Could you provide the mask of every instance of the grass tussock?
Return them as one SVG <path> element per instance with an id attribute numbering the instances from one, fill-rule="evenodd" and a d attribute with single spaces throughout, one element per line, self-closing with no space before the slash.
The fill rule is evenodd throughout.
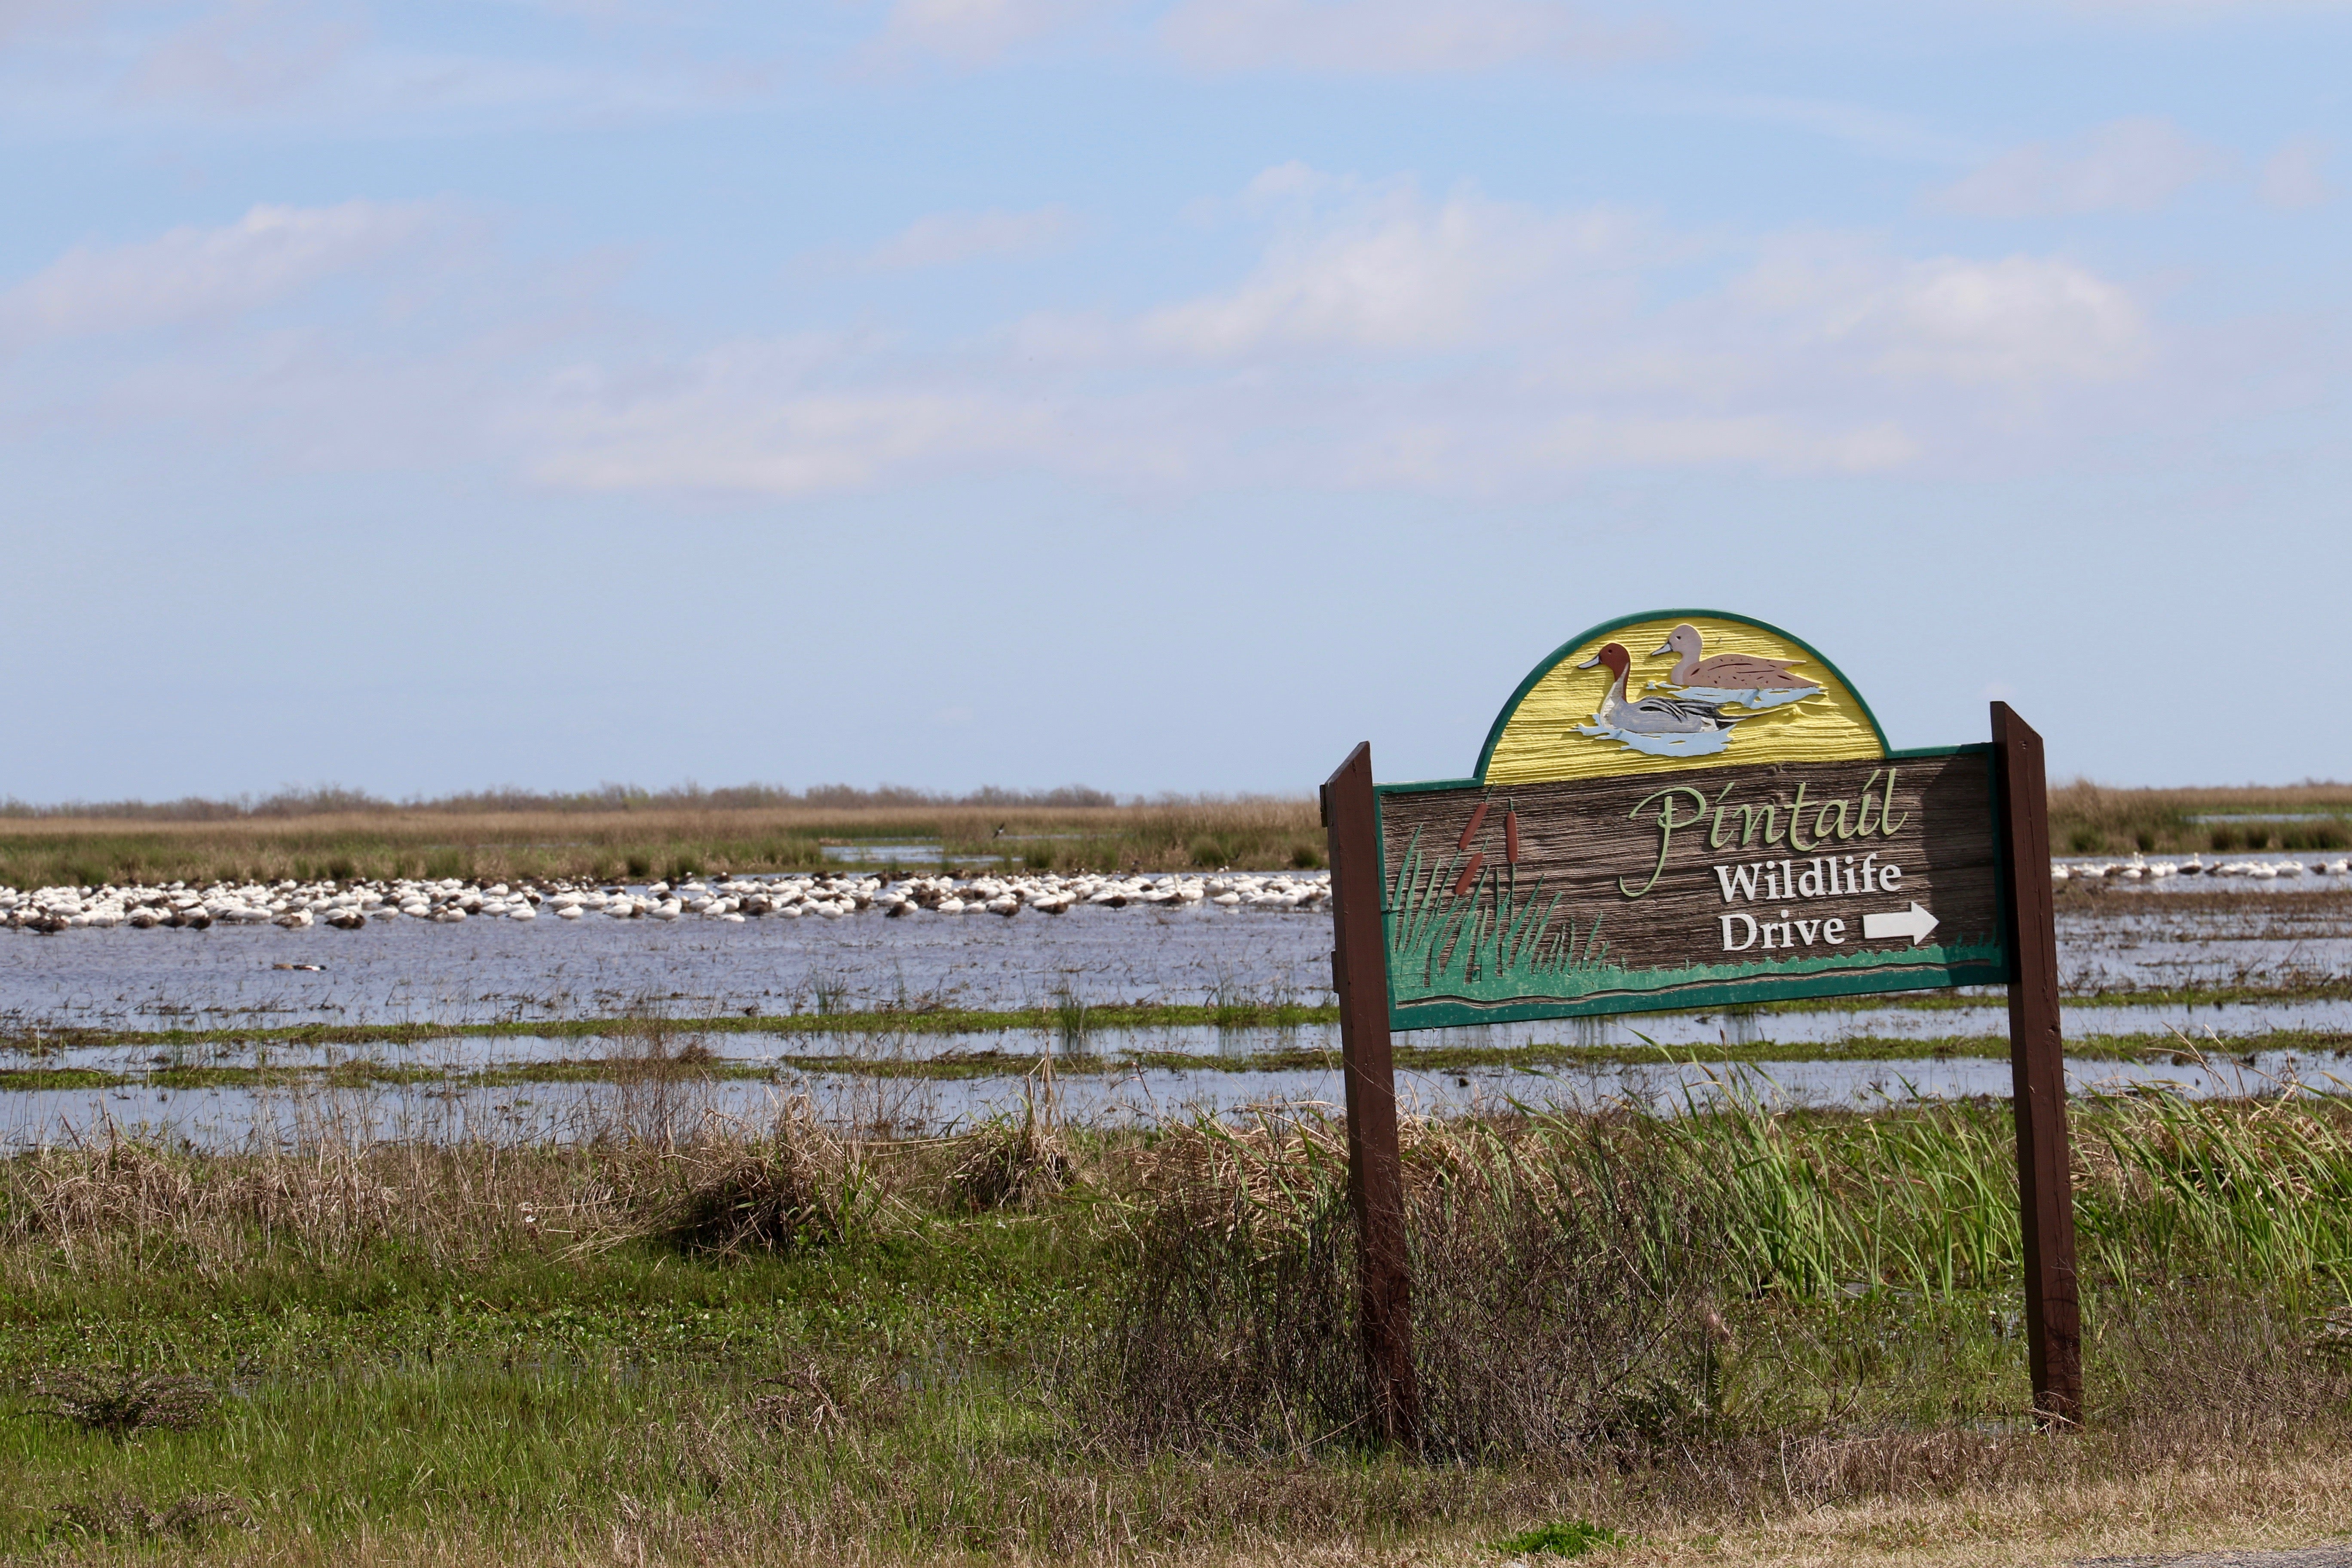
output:
<path id="1" fill-rule="evenodd" d="M 788 1103 L 769 1136 L 753 1143 L 704 1137 L 666 1152 L 676 1197 L 664 1233 L 674 1244 L 692 1252 L 724 1258 L 750 1251 L 782 1252 L 837 1243 L 873 1219 L 869 1210 L 889 1198 L 871 1177 L 858 1145 L 824 1128 L 803 1098 Z"/>
<path id="2" fill-rule="evenodd" d="M 908 844 L 909 869 L 1004 864 L 1041 871 L 1313 868 L 1323 864 L 1324 834 L 1312 799 L 1171 800 L 1119 806 L 1087 795 L 1075 803 L 1042 804 L 1017 797 L 999 805 L 913 801 L 902 804 L 651 802 L 622 810 L 599 802 L 562 808 L 524 803 L 512 809 L 326 802 L 320 812 L 142 817 L 0 812 L 0 883 L 21 887 L 457 877 L 483 882 L 571 879 L 613 881 L 824 868 L 829 845 Z"/>
<path id="3" fill-rule="evenodd" d="M 2162 1505 L 2252 1519 L 2254 1481 L 2224 1498 L 2216 1476 L 2294 1475 L 2352 1436 L 2352 1108 L 2318 1100 L 2194 1104 L 2158 1097 L 2084 1104 L 2075 1125 L 2091 1412 L 2088 1434 L 2059 1440 L 2032 1429 L 2018 1321 L 2013 1162 L 2003 1108 L 1972 1105 L 1782 1116 L 1732 1103 L 1668 1120 L 1625 1112 L 1411 1123 L 1405 1140 L 1417 1368 L 1429 1419 L 1419 1454 L 1371 1445 L 1354 1320 L 1343 1127 L 1315 1114 L 1098 1133 L 1062 1125 L 1042 1079 L 1027 1117 L 943 1139 L 894 1139 L 822 1121 L 798 1102 L 755 1127 L 679 1115 L 541 1150 L 319 1140 L 299 1150 L 212 1157 L 119 1142 L 0 1162 L 0 1358 L 23 1414 L 69 1395 L 89 1417 L 0 1424 L 0 1552 L 136 1548 L 190 1560 L 705 1562 L 1495 1560 L 1486 1542 L 1579 1542 L 1616 1560 L 1761 1559 L 1768 1540 L 1839 1561 L 1872 1527 L 2042 1530 L 2085 1496 L 2140 1497 L 2151 1476 L 2188 1477 Z M 196 1424 L 139 1418 L 137 1379 L 163 1374 L 219 1395 Z"/>
<path id="4" fill-rule="evenodd" d="M 216 1408 L 217 1399 L 207 1383 L 184 1374 L 147 1372 L 124 1367 L 57 1368 L 37 1373 L 26 1382 L 31 1414 L 63 1421 L 79 1429 L 121 1439 L 155 1430 L 187 1430 L 202 1424 Z"/>
<path id="5" fill-rule="evenodd" d="M 2025 1405 L 2011 1291 L 2020 1271 L 2013 1172 L 2003 1117 L 1982 1107 L 1941 1107 L 1902 1115 L 1775 1117 L 1738 1107 L 1664 1121 L 1640 1117 L 1424 1124 L 1405 1141 L 1418 1358 L 1430 1451 L 1460 1463 L 1571 1453 L 1656 1454 L 1696 1445 L 2016 1423 Z M 2095 1377 L 2112 1421 L 2255 1408 L 2315 1419 L 2348 1394 L 2342 1284 L 2352 1260 L 2352 1124 L 2332 1105 L 2203 1105 L 2161 1097 L 2097 1105 L 2078 1122 L 2076 1210 L 2085 1276 L 2106 1311 Z M 1269 1122 L 1244 1133 L 1209 1127 L 1157 1146 L 1143 1162 L 1148 1204 L 1132 1256 L 1137 1289 L 1114 1332 L 1119 1375 L 1103 1419 L 1132 1448 L 1257 1450 L 1344 1440 L 1370 1418 L 1348 1310 L 1353 1279 L 1343 1147 L 1328 1125 Z M 1844 1337 L 1869 1321 L 1899 1336 L 1862 1348 Z M 2186 1346 L 2219 1340 L 2179 1373 L 2165 1373 Z"/>

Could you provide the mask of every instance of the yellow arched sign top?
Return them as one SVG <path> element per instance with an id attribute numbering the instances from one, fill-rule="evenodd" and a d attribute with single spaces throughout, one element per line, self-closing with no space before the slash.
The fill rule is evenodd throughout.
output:
<path id="1" fill-rule="evenodd" d="M 1662 612 L 1605 625 L 1563 648 L 1533 672 L 1496 721 L 1477 776 L 1486 784 L 1508 784 L 1779 762 L 1881 759 L 1889 750 L 1868 708 L 1832 665 L 1798 639 L 1762 623 L 1717 612 Z"/>

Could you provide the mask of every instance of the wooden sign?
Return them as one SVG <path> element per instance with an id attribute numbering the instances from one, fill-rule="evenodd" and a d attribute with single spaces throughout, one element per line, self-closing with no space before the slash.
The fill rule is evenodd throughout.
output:
<path id="1" fill-rule="evenodd" d="M 1322 789 L 1335 890 L 1334 984 L 1340 1007 L 1352 1199 L 1360 1232 L 1360 1316 L 1381 1429 L 1394 1442 L 1417 1442 L 1419 1402 L 1411 1346 L 1411 1286 L 1391 1057 L 1391 1031 L 1966 984 L 2008 984 L 2029 1350 L 2038 1419 L 2063 1426 L 2081 1420 L 2079 1329 L 2042 741 L 2006 704 L 1993 703 L 1991 742 L 1896 752 L 1844 677 L 1811 647 L 1764 623 L 1719 612 L 1674 610 L 1612 621 L 1559 647 L 1522 682 L 1495 722 L 1471 779 L 1377 786 L 1361 744 Z"/>
<path id="2" fill-rule="evenodd" d="M 1825 658 L 1790 636 L 1741 616 L 1675 611 L 1607 624 L 1558 650 L 1528 677 L 1498 717 L 1471 780 L 1377 788 L 1391 1026 L 1400 1029 L 2007 981 L 2012 970 L 2000 923 L 1991 746 L 1894 752 L 1867 707 Z"/>

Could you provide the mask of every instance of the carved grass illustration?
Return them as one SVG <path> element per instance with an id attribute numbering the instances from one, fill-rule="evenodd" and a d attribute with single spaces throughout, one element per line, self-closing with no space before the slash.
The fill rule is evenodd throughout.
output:
<path id="1" fill-rule="evenodd" d="M 1540 875 L 1525 891 L 1519 888 L 1517 865 L 1487 866 L 1484 855 L 1457 850 L 1443 861 L 1423 856 L 1419 829 L 1409 842 L 1390 890 L 1389 940 L 1391 984 L 1402 994 L 1447 993 L 1481 981 L 1506 983 L 1507 994 L 1522 994 L 1528 981 L 1543 982 L 1605 964 L 1598 915 L 1580 931 L 1573 917 L 1555 921 L 1561 895 L 1556 890 L 1547 901 Z M 1463 837 L 1465 843 L 1475 835 L 1486 814 L 1483 805 Z"/>
<path id="2" fill-rule="evenodd" d="M 1605 913 L 1583 921 L 1561 909 L 1562 892 L 1546 893 L 1542 876 L 1522 889 L 1515 865 L 1492 866 L 1463 847 L 1444 858 L 1424 854 L 1418 829 L 1409 840 L 1388 889 L 1387 919 L 1391 999 L 1403 1026 L 1415 1007 L 1557 1005 L 1649 992 L 1675 993 L 1851 973 L 1856 992 L 1999 981 L 2004 954 L 1993 932 L 1892 952 L 1878 950 L 1737 963 L 1633 968 L 1615 960 L 1602 933 Z"/>

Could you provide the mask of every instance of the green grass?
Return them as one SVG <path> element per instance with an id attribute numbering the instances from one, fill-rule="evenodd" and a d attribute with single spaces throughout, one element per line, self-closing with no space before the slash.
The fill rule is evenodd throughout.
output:
<path id="1" fill-rule="evenodd" d="M 1624 1538 L 1615 1531 L 1580 1520 L 1547 1523 L 1490 1543 L 1495 1552 L 1519 1555 L 1555 1555 L 1567 1558 L 1581 1557 L 1594 1550 L 1623 1544 Z"/>
<path id="2" fill-rule="evenodd" d="M 0 1045 L 37 1054 L 57 1048 L 118 1046 L 169 1049 L 223 1044 L 322 1046 L 411 1045 L 452 1038 L 584 1038 L 621 1036 L 642 1038 L 732 1034 L 786 1035 L 809 1034 L 929 1035 L 1007 1031 L 1058 1032 L 1072 1017 L 1065 1005 L 990 1011 L 950 1008 L 852 1009 L 835 1001 L 836 1011 L 696 1017 L 625 1016 L 447 1024 L 423 1022 L 129 1030 L 89 1026 L 24 1027 L 0 1035 Z M 1255 1000 L 1234 995 L 1210 1005 L 1082 1004 L 1084 1024 L 1087 1031 L 1212 1026 L 1222 1027 L 1289 1027 L 1338 1022 L 1337 1007 Z"/>
<path id="3" fill-rule="evenodd" d="M 666 1017 L 642 1016 L 468 1023 L 394 1022 L 134 1030 L 85 1026 L 20 1027 L 0 1033 L 0 1047 L 38 1057 L 59 1048 L 116 1047 L 168 1052 L 218 1045 L 325 1047 L 404 1046 L 462 1038 L 643 1039 L 742 1035 L 936 1036 L 945 1034 L 1108 1032 L 1206 1026 L 1226 1029 L 1282 1029 L 1334 1026 L 1339 1021 L 1337 1006 L 1256 998 L 1233 991 L 1204 1005 L 1064 1003 L 1027 1009 L 890 1008 L 782 1014 Z M 2067 994 L 2070 1006 L 2219 1006 L 2236 1004 L 2337 1000 L 2352 995 L 2352 979 L 2324 978 L 2277 985 L 2180 986 Z M 1997 988 L 1980 992 L 1885 993 L 1738 1004 L 1738 1009 L 1762 1016 L 1888 1010 L 1930 1012 L 2002 1008 L 2005 998 Z M 1638 1030 L 1639 1014 L 1627 1016 Z"/>
<path id="4" fill-rule="evenodd" d="M 158 1500 L 226 1490 L 253 1500 L 278 1531 L 336 1535 L 468 1517 L 527 1530 L 610 1509 L 613 1488 L 656 1506 L 707 1505 L 714 1479 L 693 1464 L 714 1426 L 747 1465 L 768 1445 L 742 1415 L 770 1378 L 794 1374 L 812 1353 L 914 1367 L 1023 1339 L 1038 1318 L 1070 1319 L 1075 1272 L 1040 1256 L 1038 1227 L 979 1225 L 926 1246 L 854 1247 L 808 1260 L 705 1264 L 632 1247 L 582 1266 L 510 1258 L 486 1271 L 444 1269 L 394 1256 L 327 1270 L 278 1270 L 222 1286 L 166 1278 L 159 1299 L 122 1290 L 13 1291 L 0 1302 L 18 1325 L 6 1338 L 16 1368 L 105 1358 L 195 1370 L 231 1390 L 217 1421 L 194 1433 L 152 1435 L 132 1445 L 22 1419 L 0 1426 L 0 1540 L 18 1550 L 66 1537 L 57 1515 L 76 1499 L 119 1489 Z M 938 1465 L 937 1434 L 924 1419 L 906 1446 L 881 1432 L 877 1447 L 919 1467 Z M 852 1459 L 821 1453 L 772 1479 L 778 1489 Z M 965 1400 L 913 1401 L 950 1430 Z M 952 1301 L 953 1320 L 943 1326 L 924 1304 Z"/>
<path id="5" fill-rule="evenodd" d="M 220 1395 L 213 1420 L 124 1439 L 34 1416 L 28 1397 L 1 1395 L 0 1555 L 98 1550 L 371 1562 L 369 1542 L 437 1541 L 449 1562 L 615 1556 L 650 1542 L 649 1560 L 1102 1560 L 1245 1542 L 1378 1545 L 1455 1531 L 1508 1552 L 1571 1553 L 1694 1521 L 1729 1523 L 1914 1484 L 1894 1462 L 1793 1494 L 1788 1478 L 1891 1435 L 1957 1436 L 1947 1461 L 1969 1474 L 2041 1473 L 2017 1420 L 2024 1406 L 2012 1155 L 2001 1106 L 1769 1117 L 1736 1105 L 1672 1121 L 1619 1114 L 1409 1126 L 1405 1149 L 1433 1409 L 1459 1424 L 1465 1356 L 1554 1334 L 1631 1358 L 1586 1436 L 1538 1452 L 1501 1445 L 1440 1464 L 1372 1451 L 1273 1384 L 1202 1407 L 1263 1425 L 1263 1439 L 1131 1446 L 1132 1385 L 1106 1350 L 1140 1300 L 1248 1355 L 1253 1314 L 1280 1310 L 1352 1354 L 1351 1293 L 1305 1289 L 1346 1257 L 1316 1250 L 1347 1214 L 1339 1129 L 1319 1123 L 1045 1135 L 1072 1180 L 1003 1207 L 979 1201 L 962 1176 L 1012 1129 L 927 1144 L 592 1145 L 562 1150 L 320 1148 L 282 1156 L 203 1156 L 126 1148 L 0 1161 L 0 1389 L 56 1369 L 121 1367 L 199 1377 Z M 2315 1442 L 2352 1436 L 2352 1385 L 2334 1351 L 2352 1249 L 2352 1115 L 2341 1107 L 2156 1102 L 2084 1103 L 2074 1123 L 2095 1441 L 2074 1447 L 2085 1474 L 2128 1470 L 2154 1451 L 2254 1462 L 2266 1409 Z M 737 1186 L 742 1161 L 819 1160 L 819 1200 L 845 1217 L 778 1250 L 696 1251 L 673 1228 L 681 1195 Z M 1630 1279 L 1665 1314 L 1621 1342 L 1617 1289 Z M 1532 1225 L 1608 1245 L 1527 1254 Z M 1154 1250 L 1173 1236 L 1213 1243 L 1190 1264 Z M 1479 1279 L 1503 1279 L 1503 1318 L 1481 1319 Z M 1221 1269 L 1256 1281 L 1238 1296 L 1209 1288 Z"/>
<path id="6" fill-rule="evenodd" d="M 1061 1074 L 1116 1076 L 1138 1069 L 1237 1074 L 1332 1070 L 1338 1066 L 1337 1039 L 1206 1053 L 1130 1046 L 1112 1049 L 1099 1036 L 1101 1012 L 1118 1019 L 1121 1010 L 1087 1008 L 1026 1016 L 997 1032 L 1035 1034 L 1044 1048 L 971 1048 L 916 1054 L 883 1048 L 851 1052 L 803 1051 L 754 1059 L 730 1058 L 703 1044 L 703 1034 L 724 1039 L 749 1021 L 719 1019 L 709 1027 L 646 1028 L 643 1020 L 614 1021 L 602 1037 L 589 1025 L 548 1031 L 568 1037 L 612 1039 L 620 1047 L 604 1056 L 469 1068 L 352 1058 L 329 1063 L 229 1065 L 169 1060 L 143 1069 L 28 1067 L 0 1069 L 0 1092 L 100 1090 L 144 1085 L 167 1089 L 350 1089 L 442 1085 L 454 1089 L 673 1079 L 780 1081 L 798 1074 L 948 1081 L 1025 1077 L 1050 1062 Z M 1815 1041 L 1776 1041 L 1764 1027 L 1756 1038 L 1660 1046 L 1641 1039 L 1635 1019 L 1632 1042 L 1592 1045 L 1538 1040 L 1518 1045 L 1420 1044 L 1417 1035 L 1402 1035 L 1391 1048 L 1397 1071 L 1432 1075 L 1488 1069 L 1534 1073 L 1617 1066 L 1911 1061 L 1957 1058 L 2007 1059 L 2009 1042 L 2000 1035 L 1859 1036 Z M 2321 1085 L 2352 1048 L 2352 1032 L 2290 1029 L 2213 1040 L 2168 1032 L 2079 1034 L 2065 1042 L 2069 1059 L 2188 1066 L 2201 1060 L 2225 1068 L 2258 1051 L 2300 1055 Z M 206 1040 L 100 1037 L 114 1046 L 172 1045 L 167 1058 L 205 1044 L 397 1044 L 406 1039 L 340 1029 L 331 1043 L 285 1031 L 260 1041 L 254 1033 L 227 1031 Z M 1278 1036 L 1301 1025 L 1336 1021 L 1277 1011 L 1234 1026 L 1216 1008 L 1192 1009 L 1181 1023 L 1252 1028 Z M 877 1038 L 872 1031 L 848 1027 L 838 1033 Z M 818 1030 L 780 1030 L 786 1038 Z"/>
<path id="7" fill-rule="evenodd" d="M 761 1059 L 648 1058 L 625 1054 L 467 1069 L 357 1059 L 317 1066 L 181 1066 L 118 1073 L 83 1068 L 23 1068 L 0 1071 L 0 1092 L 122 1088 L 284 1089 L 441 1085 L 457 1090 L 561 1083 L 596 1084 L 662 1079 L 780 1082 L 799 1074 L 949 1081 L 1023 1078 L 1049 1064 L 1063 1076 L 1119 1076 L 1136 1069 L 1237 1074 L 1338 1069 L 1338 1043 L 1213 1053 L 1139 1048 L 1104 1050 L 1057 1040 L 1051 1050 L 968 1049 L 918 1056 L 807 1052 Z M 1396 1044 L 1392 1048 L 1396 1071 L 1426 1074 L 1492 1069 L 1535 1073 L 1612 1066 L 1885 1062 L 1965 1058 L 2007 1060 L 2007 1038 L 1994 1036 L 1862 1037 L 1822 1041 L 1717 1041 L 1664 1047 L 1641 1043 L 1591 1045 L 1538 1042 L 1506 1047 Z M 2284 1030 L 2237 1039 L 2189 1041 L 2170 1034 L 2089 1035 L 2067 1041 L 2068 1059 L 2187 1066 L 2200 1059 L 2225 1068 L 2259 1050 L 2307 1056 L 2321 1075 L 2352 1051 L 2352 1032 Z"/>

